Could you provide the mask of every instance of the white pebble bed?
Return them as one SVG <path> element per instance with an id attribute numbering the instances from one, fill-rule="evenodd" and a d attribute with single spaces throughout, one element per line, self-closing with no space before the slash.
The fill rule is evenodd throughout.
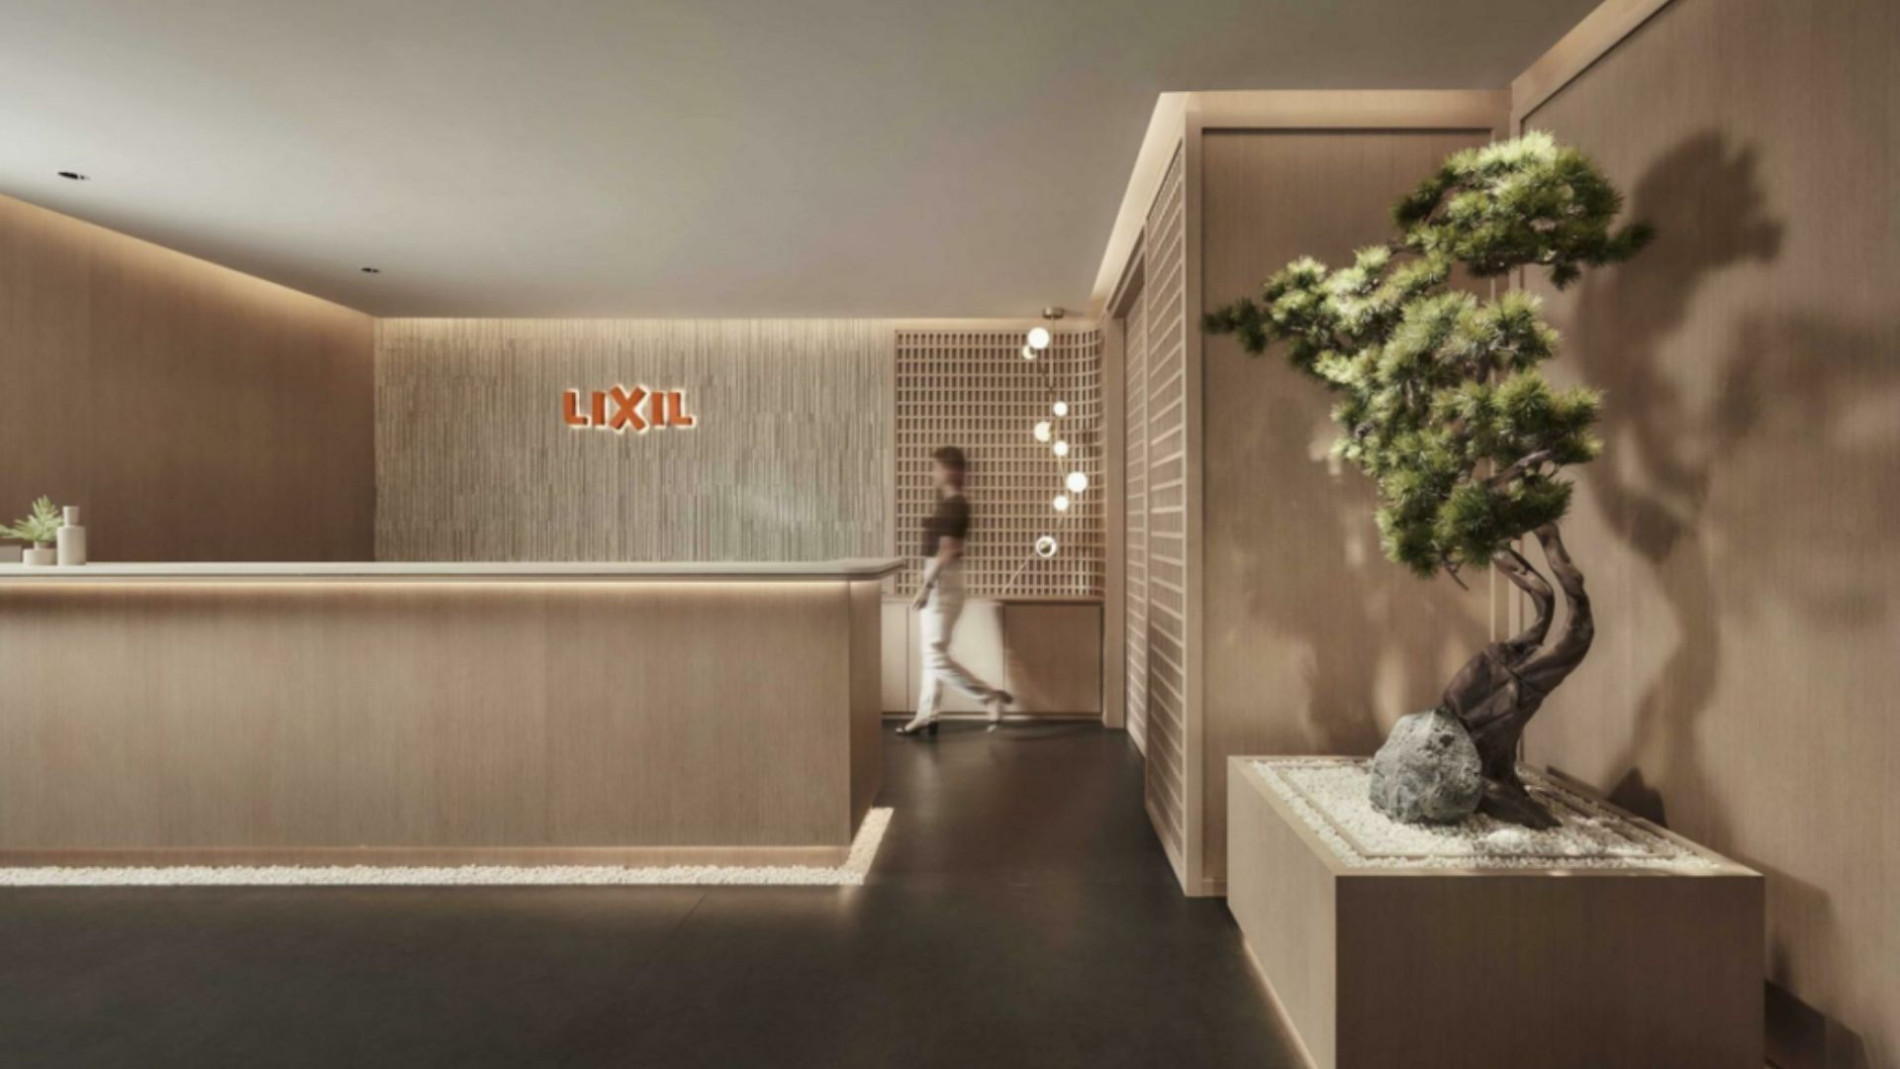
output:
<path id="1" fill-rule="evenodd" d="M 797 866 L 677 866 L 655 867 L 592 866 L 471 866 L 437 867 L 315 866 L 33 867 L 0 868 L 0 887 L 307 886 L 858 886 L 864 883 L 894 811 L 876 807 L 867 813 L 844 864 L 837 867 Z"/>
<path id="2" fill-rule="evenodd" d="M 1271 788 L 1299 814 L 1340 859 L 1356 867 L 1382 868 L 1653 869 L 1676 871 L 1714 867 L 1705 857 L 1531 771 L 1521 771 L 1528 788 L 1561 822 L 1556 829 L 1532 830 L 1479 814 L 1451 825 L 1413 825 L 1395 821 L 1376 810 L 1369 799 L 1370 764 L 1356 759 L 1290 758 L 1256 761 L 1254 765 Z"/>

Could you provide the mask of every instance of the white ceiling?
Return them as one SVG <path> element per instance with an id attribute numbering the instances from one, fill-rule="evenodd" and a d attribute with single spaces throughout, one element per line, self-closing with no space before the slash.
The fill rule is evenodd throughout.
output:
<path id="1" fill-rule="evenodd" d="M 1596 0 L 292 0 L 0 0 L 0 191 L 381 315 L 868 316 L 1023 316 L 1047 304 L 1083 307 L 1156 95 L 1171 90 L 1273 88 L 1501 88 L 1595 5 Z M 66 168 L 91 175 L 85 184 L 56 178 Z"/>

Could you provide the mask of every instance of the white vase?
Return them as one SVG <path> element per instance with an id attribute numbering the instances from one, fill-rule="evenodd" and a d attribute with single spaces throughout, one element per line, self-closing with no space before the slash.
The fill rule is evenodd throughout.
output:
<path id="1" fill-rule="evenodd" d="M 54 566 L 57 558 L 55 549 L 42 546 L 36 546 L 23 550 L 22 561 L 25 566 Z"/>
<path id="2" fill-rule="evenodd" d="M 84 565 L 87 560 L 87 548 L 86 531 L 80 523 L 80 508 L 68 506 L 63 511 L 63 524 L 57 531 L 57 565 L 62 566 L 73 566 Z"/>

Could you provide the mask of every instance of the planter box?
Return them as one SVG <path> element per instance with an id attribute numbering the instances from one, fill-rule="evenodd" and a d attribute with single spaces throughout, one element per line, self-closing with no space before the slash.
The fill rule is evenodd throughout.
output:
<path id="1" fill-rule="evenodd" d="M 1593 843 L 1557 856 L 1539 855 L 1511 830 L 1483 839 L 1447 839 L 1445 848 L 1395 848 L 1367 832 L 1377 823 L 1332 805 L 1343 775 L 1363 775 L 1363 760 L 1232 757 L 1229 766 L 1229 906 L 1283 1016 L 1319 1069 L 1552 1068 L 1760 1069 L 1763 1064 L 1764 897 L 1761 876 L 1639 819 L 1541 778 L 1531 785 Z"/>

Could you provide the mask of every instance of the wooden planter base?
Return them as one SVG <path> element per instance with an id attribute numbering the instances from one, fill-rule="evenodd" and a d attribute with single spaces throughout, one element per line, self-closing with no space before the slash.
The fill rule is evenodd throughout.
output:
<path id="1" fill-rule="evenodd" d="M 1314 808 L 1282 794 L 1255 764 L 1272 758 L 1232 757 L 1229 769 L 1229 906 L 1281 1012 L 1318 1069 L 1547 1069 L 1759 1069 L 1763 1064 L 1764 883 L 1759 875 L 1620 811 L 1603 809 L 1700 857 L 1705 864 L 1665 869 L 1578 867 L 1569 862 L 1523 867 L 1432 868 L 1394 857 L 1346 856 L 1313 824 Z"/>

